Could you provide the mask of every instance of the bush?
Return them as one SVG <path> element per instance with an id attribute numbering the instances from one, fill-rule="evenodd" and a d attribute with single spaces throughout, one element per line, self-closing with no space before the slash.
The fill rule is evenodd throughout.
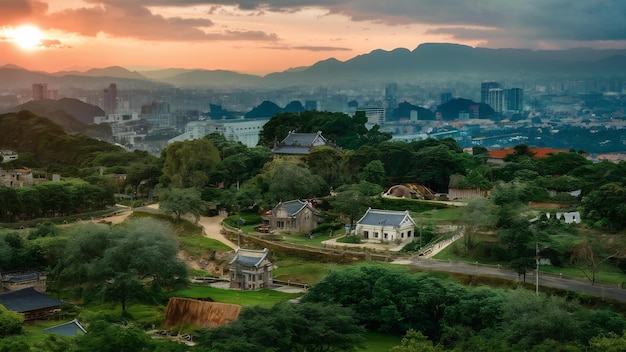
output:
<path id="1" fill-rule="evenodd" d="M 340 223 L 330 223 L 326 222 L 320 224 L 315 228 L 311 230 L 312 235 L 313 234 L 320 233 L 327 233 L 331 231 L 329 230 L 338 230 L 344 227 L 344 224 Z"/>
<path id="2" fill-rule="evenodd" d="M 338 241 L 336 242 L 345 243 L 359 244 L 363 241 L 361 241 L 361 237 L 358 235 L 349 235 L 347 236 L 342 237 L 336 240 Z"/>
<path id="3" fill-rule="evenodd" d="M 0 304 L 0 336 L 6 336 L 21 333 L 23 321 L 23 317 L 21 314 L 10 311 Z"/>
<path id="4" fill-rule="evenodd" d="M 259 214 L 253 213 L 242 213 L 236 214 L 226 217 L 224 220 L 225 223 L 233 227 L 239 227 L 238 222 L 240 218 L 244 221 L 243 225 L 254 225 L 263 223 L 263 219 Z"/>

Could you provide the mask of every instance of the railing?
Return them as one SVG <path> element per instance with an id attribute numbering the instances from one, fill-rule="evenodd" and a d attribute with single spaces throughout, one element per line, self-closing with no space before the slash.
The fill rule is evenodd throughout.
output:
<path id="1" fill-rule="evenodd" d="M 189 278 L 191 279 L 189 280 L 204 283 L 226 282 L 230 282 L 230 279 L 225 277 L 206 277 L 194 276 Z"/>
<path id="2" fill-rule="evenodd" d="M 311 286 L 305 283 L 293 282 L 289 280 L 287 281 L 273 279 L 273 283 L 276 284 L 284 286 L 289 286 L 298 287 L 304 289 L 305 291 Z"/>

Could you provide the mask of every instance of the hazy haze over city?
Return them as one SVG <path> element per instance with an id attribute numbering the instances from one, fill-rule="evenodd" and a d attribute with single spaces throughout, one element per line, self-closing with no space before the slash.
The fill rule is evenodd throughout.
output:
<path id="1" fill-rule="evenodd" d="M 183 68 L 221 69 L 256 74 L 264 74 L 312 64 L 330 57 L 345 60 L 379 49 L 390 50 L 401 47 L 412 49 L 425 42 L 446 42 L 493 48 L 563 49 L 578 47 L 626 49 L 626 3 L 620 0 L 595 1 L 531 0 L 524 1 L 492 0 L 459 1 L 447 0 L 392 0 L 383 2 L 376 0 L 275 0 L 261 1 L 239 0 L 135 0 L 131 1 L 109 0 L 2 0 L 0 6 L 0 65 L 15 64 L 30 70 L 48 71 L 83 70 L 95 67 L 122 66 L 133 69 L 178 67 Z"/>

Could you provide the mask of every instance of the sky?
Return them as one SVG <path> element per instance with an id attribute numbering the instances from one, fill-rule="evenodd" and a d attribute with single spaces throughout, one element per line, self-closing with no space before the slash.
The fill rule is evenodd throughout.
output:
<path id="1" fill-rule="evenodd" d="M 0 65 L 11 64 L 33 70 L 52 72 L 121 66 L 134 70 L 165 68 L 220 69 L 260 75 L 313 64 L 332 57 L 342 61 L 379 49 L 388 50 L 399 48 L 414 49 L 422 43 L 441 42 L 493 48 L 563 49 L 580 47 L 595 48 L 626 48 L 626 0 L 281 0 L 0 0 Z"/>

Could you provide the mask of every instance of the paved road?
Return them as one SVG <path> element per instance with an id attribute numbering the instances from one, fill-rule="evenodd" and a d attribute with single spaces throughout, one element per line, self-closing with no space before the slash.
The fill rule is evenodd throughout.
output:
<path id="1" fill-rule="evenodd" d="M 457 262 L 442 261 L 431 259 L 414 258 L 416 259 L 401 259 L 393 262 L 428 271 L 438 271 L 504 278 L 514 281 L 518 281 L 518 276 L 516 272 L 506 268 L 501 268 Z M 619 288 L 616 284 L 598 284 L 592 285 L 588 280 L 573 278 L 561 278 L 559 275 L 546 273 L 539 273 L 539 291 L 542 286 L 574 291 L 590 295 L 614 299 L 622 302 L 626 302 L 626 289 Z M 526 283 L 535 283 L 535 273 L 527 273 L 526 278 Z"/>

